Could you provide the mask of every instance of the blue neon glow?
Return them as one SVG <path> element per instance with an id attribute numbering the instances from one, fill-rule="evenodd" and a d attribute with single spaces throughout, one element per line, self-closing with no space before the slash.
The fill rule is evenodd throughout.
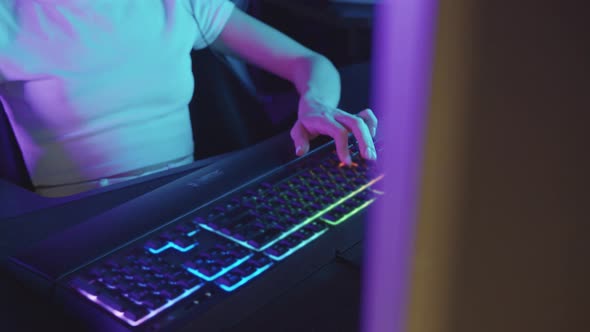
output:
<path id="1" fill-rule="evenodd" d="M 264 266 L 257 269 L 255 272 L 239 281 L 239 282 L 231 286 L 224 285 L 218 284 L 218 286 L 224 290 L 224 291 L 229 292 L 233 291 L 265 271 L 273 265 L 273 263 L 271 262 Z"/>
<path id="2" fill-rule="evenodd" d="M 154 249 L 150 248 L 149 251 L 154 254 L 158 254 L 169 248 L 173 248 L 177 250 L 182 252 L 186 252 L 194 248 L 197 244 L 197 243 L 190 245 L 186 247 L 181 247 L 174 243 L 169 241 L 167 244 L 162 247 L 158 249 Z"/>
<path id="3" fill-rule="evenodd" d="M 198 231 L 199 230 L 195 230 L 193 231 L 192 231 L 188 233 L 187 232 L 187 236 L 191 237 L 197 233 Z"/>
<path id="4" fill-rule="evenodd" d="M 249 254 L 249 255 L 241 259 L 240 259 L 231 265 L 227 267 L 222 269 L 216 274 L 210 277 L 203 274 L 197 270 L 189 267 L 186 267 L 189 272 L 207 281 L 212 281 L 236 267 L 244 262 L 254 255 L 253 254 Z"/>
<path id="5" fill-rule="evenodd" d="M 160 307 L 154 310 L 150 311 L 147 315 L 136 321 L 131 320 L 125 317 L 124 318 L 124 313 L 116 310 L 98 300 L 97 296 L 88 293 L 81 289 L 77 289 L 80 293 L 93 302 L 101 306 L 110 312 L 114 315 L 127 323 L 132 326 L 138 326 L 161 312 L 166 309 L 195 292 L 205 284 L 201 283 L 194 287 L 185 291 L 185 292 L 176 298 L 168 301 L 167 303 Z"/>
<path id="6" fill-rule="evenodd" d="M 204 224 L 200 224 L 201 227 L 209 231 L 224 237 L 241 245 L 257 252 L 261 252 L 270 247 L 279 241 L 290 235 L 296 231 L 300 229 L 311 222 L 314 221 L 317 216 L 314 216 L 307 219 L 293 228 L 288 231 L 284 233 L 279 237 L 265 245 L 259 249 L 252 246 L 247 243 L 247 242 L 236 239 L 235 238 L 221 232 L 215 230 L 208 226 Z"/>
<path id="7" fill-rule="evenodd" d="M 291 248 L 286 252 L 282 255 L 278 257 L 268 253 L 264 253 L 267 255 L 272 259 L 276 261 L 280 261 L 289 256 L 312 241 L 316 239 L 327 231 L 328 231 L 328 228 L 327 228 L 323 230 L 313 235 L 313 236 L 308 239 L 303 241 L 295 247 Z"/>

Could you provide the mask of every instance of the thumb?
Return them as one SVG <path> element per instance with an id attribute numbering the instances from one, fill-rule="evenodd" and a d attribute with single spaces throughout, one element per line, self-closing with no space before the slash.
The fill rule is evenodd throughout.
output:
<path id="1" fill-rule="evenodd" d="M 309 150 L 309 145 L 310 135 L 300 121 L 298 120 L 295 124 L 291 130 L 290 134 L 295 146 L 295 153 L 299 156 L 306 154 Z"/>

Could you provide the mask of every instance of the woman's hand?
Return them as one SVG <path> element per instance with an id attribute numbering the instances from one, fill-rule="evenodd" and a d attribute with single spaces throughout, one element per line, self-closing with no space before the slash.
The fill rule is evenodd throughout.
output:
<path id="1" fill-rule="evenodd" d="M 348 166 L 352 163 L 348 146 L 348 134 L 352 132 L 357 139 L 362 157 L 373 160 L 377 158 L 372 138 L 375 134 L 377 126 L 377 119 L 371 110 L 367 109 L 355 115 L 342 111 L 336 107 L 340 98 L 341 90 L 339 72 L 329 59 L 309 49 L 277 30 L 238 9 L 234 9 L 220 35 L 212 44 L 213 48 L 223 53 L 240 57 L 248 62 L 291 82 L 302 97 L 299 102 L 298 119 L 291 132 L 296 148 L 296 153 L 301 156 L 309 151 L 309 141 L 319 135 L 327 135 L 334 138 L 339 159 Z"/>
<path id="2" fill-rule="evenodd" d="M 294 142 L 297 156 L 301 156 L 309 151 L 309 141 L 320 135 L 326 135 L 331 137 L 335 140 L 336 150 L 340 161 L 350 166 L 352 163 L 348 146 L 348 136 L 351 131 L 358 141 L 360 153 L 363 158 L 370 160 L 376 160 L 377 156 L 373 140 L 376 134 L 378 121 L 374 114 L 370 109 L 366 109 L 355 115 L 346 112 L 335 107 L 332 107 L 314 98 L 304 96 L 299 100 L 298 119 L 291 131 L 291 137 Z"/>

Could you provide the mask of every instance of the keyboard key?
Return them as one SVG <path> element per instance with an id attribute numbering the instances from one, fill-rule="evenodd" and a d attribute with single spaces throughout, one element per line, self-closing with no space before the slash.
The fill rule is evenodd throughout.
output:
<path id="1" fill-rule="evenodd" d="M 144 247 L 149 250 L 157 250 L 163 247 L 168 243 L 167 241 L 163 239 L 158 237 L 159 238 L 153 238 L 147 241 Z"/>
<path id="2" fill-rule="evenodd" d="M 130 275 L 141 274 L 142 272 L 142 267 L 137 265 L 132 264 L 128 264 L 128 265 L 122 267 L 120 271 L 125 275 Z"/>
<path id="3" fill-rule="evenodd" d="M 272 264 L 269 258 L 261 254 L 260 257 L 256 257 L 235 268 L 229 272 L 215 280 L 215 283 L 226 292 L 230 292 L 242 286 L 268 269 Z"/>
<path id="4" fill-rule="evenodd" d="M 184 272 L 180 274 L 173 279 L 172 278 L 172 282 L 184 288 L 185 289 L 189 289 L 193 288 L 202 283 L 202 280 L 193 274 L 186 271 L 182 271 Z"/>
<path id="5" fill-rule="evenodd" d="M 144 297 L 141 302 L 143 306 L 144 305 L 148 308 L 153 310 L 162 306 L 168 302 L 164 296 L 157 295 L 152 293 Z"/>
<path id="6" fill-rule="evenodd" d="M 149 314 L 149 310 L 146 308 L 142 306 L 135 304 L 131 305 L 125 309 L 124 313 L 124 317 L 132 321 L 137 321 Z"/>
<path id="7" fill-rule="evenodd" d="M 184 263 L 185 266 L 189 268 L 196 269 L 197 269 L 207 263 L 208 259 L 209 258 L 203 257 L 201 257 L 200 255 Z"/>
<path id="8" fill-rule="evenodd" d="M 183 233 L 179 231 L 172 229 L 173 230 L 168 230 L 158 236 L 166 242 L 164 243 L 166 243 L 173 240 L 174 239 L 183 235 Z"/>
<path id="9" fill-rule="evenodd" d="M 157 263 L 156 263 L 150 266 L 149 267 L 152 272 L 160 273 L 161 274 L 169 271 L 171 268 L 169 264 L 161 262 Z"/>
<path id="10" fill-rule="evenodd" d="M 212 277 L 216 274 L 221 271 L 222 267 L 219 264 L 215 263 L 210 263 L 212 264 L 207 264 L 198 268 L 198 271 L 207 277 Z"/>
<path id="11" fill-rule="evenodd" d="M 175 231 L 182 234 L 187 234 L 192 231 L 197 230 L 199 229 L 190 221 L 183 221 L 185 222 L 181 222 L 174 226 L 174 231 Z"/>
<path id="12" fill-rule="evenodd" d="M 203 256 L 211 259 L 215 259 L 223 255 L 224 251 L 222 248 L 214 247 L 213 247 L 202 253 Z"/>
<path id="13" fill-rule="evenodd" d="M 279 243 L 287 247 L 288 248 L 292 248 L 296 246 L 301 242 L 298 238 L 292 235 L 289 236 L 281 240 Z"/>
<path id="14" fill-rule="evenodd" d="M 237 261 L 236 257 L 232 255 L 223 255 L 225 256 L 218 257 L 216 260 L 216 262 L 220 264 L 221 266 L 225 267 L 229 266 L 233 264 Z"/>
<path id="15" fill-rule="evenodd" d="M 80 276 L 73 279 L 70 283 L 70 285 L 75 288 L 83 291 L 91 295 L 95 295 L 99 294 L 103 286 L 102 286 L 93 279 L 90 279 Z"/>
<path id="16" fill-rule="evenodd" d="M 294 233 L 293 232 L 293 236 L 296 236 L 301 238 L 302 239 L 306 240 L 314 235 L 315 233 L 311 230 L 307 228 L 301 228 L 301 229 Z"/>
<path id="17" fill-rule="evenodd" d="M 152 276 L 151 271 L 142 271 L 144 270 L 128 275 L 125 276 L 126 280 L 127 279 L 133 280 L 139 284 L 143 283 L 145 284 L 151 277 Z"/>
<path id="18" fill-rule="evenodd" d="M 247 261 L 257 267 L 262 267 L 270 263 L 271 262 L 270 260 L 267 256 L 261 255 L 256 255 Z"/>
<path id="19" fill-rule="evenodd" d="M 313 222 L 305 226 L 304 228 L 308 229 L 315 233 L 316 233 L 323 230 L 327 228 L 327 226 L 323 223 L 316 221 Z"/>
<path id="20" fill-rule="evenodd" d="M 159 288 L 159 293 L 168 299 L 173 299 L 183 294 L 184 293 L 184 289 L 182 287 L 178 286 L 171 285 L 167 285 L 167 286 L 160 289 Z"/>
<path id="21" fill-rule="evenodd" d="M 243 264 L 235 268 L 232 272 L 244 277 L 248 276 L 255 272 L 256 272 L 257 268 L 255 265 L 248 262 L 248 263 Z"/>
<path id="22" fill-rule="evenodd" d="M 230 219 L 235 219 L 242 215 L 246 213 L 250 210 L 248 207 L 244 206 L 236 206 L 236 207 L 230 210 L 225 212 L 225 216 Z"/>
<path id="23" fill-rule="evenodd" d="M 247 242 L 249 244 L 258 249 L 263 247 L 274 239 L 278 237 L 282 233 L 280 229 L 269 229 L 256 236 L 252 239 Z"/>
<path id="24" fill-rule="evenodd" d="M 121 280 L 114 284 L 115 288 L 124 294 L 128 293 L 130 291 L 136 287 L 135 282 L 125 279 L 123 279 Z"/>
<path id="25" fill-rule="evenodd" d="M 150 254 L 151 255 L 144 255 L 140 256 L 137 260 L 137 262 L 143 266 L 147 266 L 152 264 L 156 262 L 157 260 L 154 256 Z"/>
<path id="26" fill-rule="evenodd" d="M 233 248 L 229 249 L 229 253 L 236 257 L 238 259 L 244 258 L 245 257 L 251 253 L 250 250 L 247 249 L 241 246 L 240 246 Z"/>
<path id="27" fill-rule="evenodd" d="M 274 256 L 279 257 L 283 255 L 285 253 L 290 249 L 289 247 L 283 244 L 279 243 L 277 243 L 265 251 L 267 253 Z"/>
<path id="28" fill-rule="evenodd" d="M 242 278 L 240 275 L 230 272 L 218 278 L 215 282 L 220 285 L 231 286 L 232 286 L 239 282 Z"/>
<path id="29" fill-rule="evenodd" d="M 109 285 L 113 285 L 123 278 L 124 277 L 120 274 L 110 272 L 112 273 L 107 273 L 100 278 L 98 279 L 100 280 L 105 284 Z"/>
<path id="30" fill-rule="evenodd" d="M 144 287 L 136 287 L 136 288 L 132 290 L 129 292 L 127 297 L 131 300 L 135 302 L 140 302 L 151 293 L 151 289 Z"/>
<path id="31" fill-rule="evenodd" d="M 189 236 L 185 234 L 183 234 L 178 237 L 173 239 L 171 242 L 178 246 L 182 248 L 187 248 L 190 246 L 194 246 L 198 245 L 198 242 L 194 236 Z"/>
<path id="32" fill-rule="evenodd" d="M 97 299 L 103 304 L 117 311 L 121 311 L 125 308 L 130 304 L 128 300 L 115 292 L 109 291 L 108 292 L 104 292 L 99 295 Z"/>
<path id="33" fill-rule="evenodd" d="M 145 283 L 153 289 L 157 291 L 164 289 L 168 286 L 168 281 L 165 279 L 157 278 L 153 278 Z"/>

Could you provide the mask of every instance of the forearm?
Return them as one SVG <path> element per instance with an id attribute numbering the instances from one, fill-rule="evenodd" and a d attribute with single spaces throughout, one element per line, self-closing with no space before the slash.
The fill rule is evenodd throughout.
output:
<path id="1" fill-rule="evenodd" d="M 328 106 L 337 107 L 340 97 L 340 79 L 338 71 L 327 58 L 307 48 L 273 28 L 236 9 L 232 14 L 220 36 L 213 44 L 213 48 L 225 54 L 235 55 L 258 67 L 274 74 L 293 83 L 302 97 L 313 98 L 324 103 Z"/>
<path id="2" fill-rule="evenodd" d="M 337 70 L 331 62 L 325 57 L 316 53 L 316 54 L 298 59 L 294 65 L 289 79 L 295 86 L 302 98 L 310 98 L 321 102 L 331 107 L 337 107 L 340 99 L 341 89 L 340 76 Z"/>

